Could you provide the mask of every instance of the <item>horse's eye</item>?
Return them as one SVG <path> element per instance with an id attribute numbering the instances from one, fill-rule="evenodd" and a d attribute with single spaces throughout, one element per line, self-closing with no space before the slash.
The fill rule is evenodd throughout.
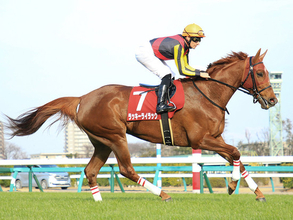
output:
<path id="1" fill-rule="evenodd" d="M 258 75 L 256 76 L 263 77 L 263 72 L 261 71 L 256 73 Z"/>

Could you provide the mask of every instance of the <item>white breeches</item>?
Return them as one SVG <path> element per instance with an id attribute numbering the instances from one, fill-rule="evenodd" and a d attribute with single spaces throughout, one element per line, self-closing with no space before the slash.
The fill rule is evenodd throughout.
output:
<path id="1" fill-rule="evenodd" d="M 137 47 L 135 53 L 136 59 L 149 70 L 159 77 L 161 79 L 168 74 L 170 74 L 171 73 L 174 78 L 175 76 L 175 74 L 167 64 L 165 61 L 158 58 L 154 55 L 154 52 L 151 46 L 150 42 L 147 41 Z"/>

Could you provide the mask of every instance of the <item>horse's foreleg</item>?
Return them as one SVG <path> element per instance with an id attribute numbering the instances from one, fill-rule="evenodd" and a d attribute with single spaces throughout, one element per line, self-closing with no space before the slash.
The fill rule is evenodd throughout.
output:
<path id="1" fill-rule="evenodd" d="M 171 200 L 171 197 L 160 189 L 160 188 L 154 185 L 142 177 L 139 176 L 135 171 L 131 163 L 130 156 L 128 149 L 126 144 L 126 148 L 125 146 L 121 147 L 121 146 L 117 149 L 114 152 L 117 158 L 118 163 L 120 171 L 121 174 L 131 180 L 146 188 L 154 194 L 161 197 L 163 201 L 167 201 Z"/>
<path id="2" fill-rule="evenodd" d="M 255 193 L 256 195 L 256 200 L 259 201 L 266 201 L 265 197 L 262 193 L 258 187 L 258 186 L 255 182 L 250 176 L 248 172 L 246 170 L 244 166 L 240 160 L 238 161 L 240 162 L 239 164 L 240 170 L 238 171 L 245 180 L 247 184 L 251 191 Z M 237 180 L 233 179 L 233 174 L 235 170 L 235 164 L 234 162 L 234 167 L 232 175 L 232 180 L 229 184 L 229 190 L 228 190 L 230 195 L 235 191 L 237 184 L 239 180 L 239 179 Z"/>
<path id="3" fill-rule="evenodd" d="M 240 178 L 240 166 L 241 162 L 238 158 L 238 160 L 234 160 L 231 158 L 231 159 L 227 161 L 229 161 L 231 165 L 233 165 L 232 177 L 232 181 L 228 184 L 228 191 L 229 195 L 233 194 L 237 186 L 237 184 Z"/>
<path id="4" fill-rule="evenodd" d="M 104 165 L 110 154 L 112 150 L 106 146 L 101 144 L 94 144 L 95 148 L 94 154 L 85 169 L 85 174 L 89 184 L 93 197 L 95 201 L 102 201 L 102 199 L 96 179 L 97 179 L 97 175 L 102 166 Z"/>
<path id="5" fill-rule="evenodd" d="M 241 162 L 240 167 L 240 171 L 242 176 L 245 180 L 248 185 L 248 186 L 252 192 L 254 192 L 256 195 L 256 200 L 259 201 L 265 202 L 266 201 L 265 197 L 258 187 L 258 186 L 255 182 L 250 176 L 249 174 L 245 169 L 244 165 Z"/>
<path id="6" fill-rule="evenodd" d="M 229 145 L 225 143 L 222 137 L 219 137 L 215 138 L 210 135 L 205 135 L 199 149 L 203 149 L 217 152 L 218 154 L 224 158 L 232 165 L 233 165 L 232 180 L 229 184 L 228 187 L 228 192 L 230 196 L 235 190 L 238 182 L 240 178 L 240 165 L 241 163 L 239 159 L 240 159 L 240 152 L 233 146 Z"/>
<path id="7" fill-rule="evenodd" d="M 256 194 L 256 200 L 261 201 L 266 201 L 264 196 L 260 190 L 257 185 L 254 181 L 249 175 L 244 166 L 240 160 L 233 160 L 233 162 L 231 162 L 232 159 L 229 160 L 231 161 L 228 160 L 232 166 L 233 163 L 232 181 L 228 184 L 228 191 L 229 195 L 233 194 L 237 186 L 238 182 L 240 178 L 240 173 L 247 183 L 250 190 Z M 223 156 L 221 153 L 219 154 L 222 156 Z M 227 155 L 226 157 L 224 156 L 227 160 Z"/>
<path id="8" fill-rule="evenodd" d="M 240 178 L 240 172 L 242 176 L 246 181 L 250 189 L 257 195 L 256 199 L 259 201 L 265 201 L 265 197 L 259 189 L 257 185 L 254 181 L 249 175 L 244 166 L 240 160 L 240 154 L 238 150 L 233 146 L 226 144 L 222 138 L 222 137 L 215 138 L 209 135 L 206 135 L 203 140 L 203 141 L 200 146 L 201 149 L 211 150 L 216 152 L 221 156 L 227 160 L 232 166 L 233 164 L 232 181 L 229 183 L 228 188 L 228 192 L 230 196 L 235 190 L 237 186 L 237 184 Z"/>

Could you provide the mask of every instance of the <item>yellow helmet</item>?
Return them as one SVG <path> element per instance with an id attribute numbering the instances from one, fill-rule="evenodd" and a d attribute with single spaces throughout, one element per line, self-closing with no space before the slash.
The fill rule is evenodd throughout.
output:
<path id="1" fill-rule="evenodd" d="M 204 33 L 201 27 L 193 23 L 194 24 L 190 24 L 185 27 L 183 31 L 182 36 L 197 37 L 205 37 Z"/>

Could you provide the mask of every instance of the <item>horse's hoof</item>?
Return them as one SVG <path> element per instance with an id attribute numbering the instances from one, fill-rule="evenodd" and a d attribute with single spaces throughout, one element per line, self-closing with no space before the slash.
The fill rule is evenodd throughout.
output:
<path id="1" fill-rule="evenodd" d="M 168 202 L 171 201 L 171 196 L 170 196 L 164 192 L 162 191 L 161 190 L 160 196 L 162 199 L 160 200 Z"/>
<path id="2" fill-rule="evenodd" d="M 228 190 L 228 194 L 231 195 L 234 193 L 235 189 L 232 189 L 229 185 Z"/>
<path id="3" fill-rule="evenodd" d="M 266 201 L 265 197 L 261 197 L 263 198 L 256 198 L 256 201 L 262 202 L 266 202 Z"/>
<path id="4" fill-rule="evenodd" d="M 234 182 L 230 182 L 228 185 L 228 194 L 231 195 L 233 194 L 236 188 L 237 183 L 235 184 L 232 183 Z"/>
<path id="5" fill-rule="evenodd" d="M 167 202 L 171 202 L 172 200 L 172 198 L 170 197 L 164 200 L 163 201 Z"/>

